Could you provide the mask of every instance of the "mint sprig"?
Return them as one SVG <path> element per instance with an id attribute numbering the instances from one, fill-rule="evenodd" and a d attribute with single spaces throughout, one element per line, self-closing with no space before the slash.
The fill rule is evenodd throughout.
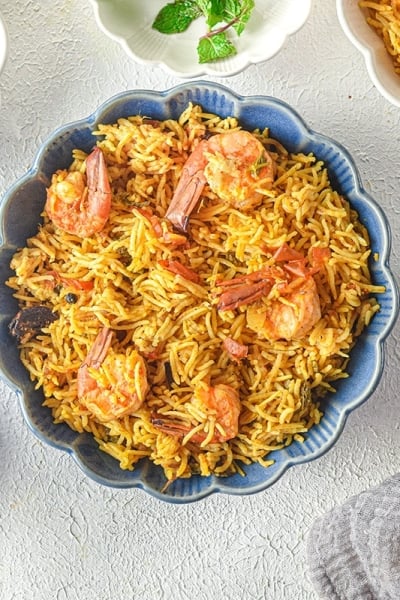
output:
<path id="1" fill-rule="evenodd" d="M 207 31 L 200 39 L 197 47 L 198 59 L 200 63 L 210 62 L 235 55 L 237 51 L 230 34 L 233 29 L 238 37 L 242 34 L 254 8 L 254 0 L 177 0 L 166 4 L 159 12 L 154 21 L 152 27 L 162 33 L 169 34 L 181 33 L 186 30 L 193 21 L 201 16 L 205 17 Z"/>

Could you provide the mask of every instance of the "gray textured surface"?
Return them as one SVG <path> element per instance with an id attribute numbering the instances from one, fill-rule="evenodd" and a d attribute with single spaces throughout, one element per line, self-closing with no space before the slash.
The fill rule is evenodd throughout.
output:
<path id="1" fill-rule="evenodd" d="M 399 325 L 387 342 L 387 357 L 384 377 L 374 396 L 348 419 L 343 435 L 335 447 L 318 461 L 289 470 L 272 489 L 246 498 L 215 496 L 193 505 L 175 506 L 160 502 L 137 490 L 121 491 L 101 487 L 86 479 L 68 456 L 37 441 L 25 425 L 14 394 L 0 382 L 1 413 L 0 424 L 0 599 L 5 600 L 108 600 L 114 598 L 168 599 L 317 600 L 305 568 L 305 540 L 311 523 L 327 509 L 400 470 L 399 390 Z M 97 29 L 90 3 L 81 0 L 0 0 L 0 10 L 8 27 L 10 42 L 8 62 L 0 78 L 0 194 L 30 167 L 38 145 L 59 125 L 85 116 L 110 95 L 132 87 L 166 89 L 181 81 L 159 70 L 136 65 L 117 44 Z M 223 81 L 239 94 L 271 94 L 292 104 L 311 127 L 342 142 L 354 156 L 365 186 L 389 214 L 393 229 L 392 269 L 399 276 L 400 229 L 399 186 L 400 112 L 379 95 L 368 78 L 361 55 L 348 42 L 338 24 L 333 0 L 316 0 L 309 22 L 272 60 Z"/>

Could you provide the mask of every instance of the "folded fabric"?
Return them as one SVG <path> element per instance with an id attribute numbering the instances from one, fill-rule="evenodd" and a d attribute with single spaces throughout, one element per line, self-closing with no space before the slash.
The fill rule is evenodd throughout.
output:
<path id="1" fill-rule="evenodd" d="M 400 600 L 400 474 L 397 474 L 376 487 L 351 498 L 342 505 L 335 508 L 316 520 L 310 530 L 307 542 L 307 555 L 310 578 L 321 599 L 326 600 Z"/>

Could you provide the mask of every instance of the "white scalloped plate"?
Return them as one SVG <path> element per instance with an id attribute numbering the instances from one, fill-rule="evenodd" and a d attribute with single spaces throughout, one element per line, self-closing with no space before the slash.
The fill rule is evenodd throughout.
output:
<path id="1" fill-rule="evenodd" d="M 366 22 L 366 17 L 363 11 L 358 5 L 358 0 L 337 0 L 336 6 L 339 21 L 346 35 L 353 44 L 363 55 L 370 78 L 377 89 L 387 100 L 396 106 L 400 107 L 400 76 L 395 73 L 392 62 L 387 52 L 381 39 Z"/>
<path id="2" fill-rule="evenodd" d="M 91 0 L 98 25 L 109 37 L 119 42 L 128 54 L 139 63 L 162 67 L 168 72 L 179 77 L 186 78 L 208 75 L 223 77 L 236 74 L 252 64 L 256 64 L 270 59 L 282 48 L 288 38 L 300 29 L 306 22 L 311 10 L 312 0 L 256 0 L 255 7 L 245 30 L 241 36 L 233 39 L 238 52 L 234 57 L 202 65 L 198 63 L 196 47 L 198 39 L 206 30 L 205 22 L 201 17 L 192 23 L 186 32 L 171 35 L 161 34 L 152 28 L 152 23 L 158 12 L 169 0 Z"/>

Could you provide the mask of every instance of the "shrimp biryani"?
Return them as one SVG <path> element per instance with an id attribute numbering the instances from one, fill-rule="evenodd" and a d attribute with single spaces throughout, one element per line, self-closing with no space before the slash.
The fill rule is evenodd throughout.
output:
<path id="1" fill-rule="evenodd" d="M 178 120 L 160 121 L 136 115 L 96 127 L 93 153 L 74 150 L 70 168 L 53 174 L 39 231 L 12 257 L 13 276 L 7 281 L 21 307 L 10 328 L 20 346 L 21 359 L 57 423 L 65 423 L 78 432 L 91 432 L 102 450 L 118 460 L 121 468 L 131 470 L 144 457 L 163 468 L 167 482 L 183 477 L 245 473 L 245 466 L 254 462 L 270 466 L 269 453 L 299 439 L 322 418 L 324 395 L 335 391 L 334 382 L 348 376 L 346 368 L 352 346 L 380 307 L 375 296 L 385 289 L 372 283 L 368 263 L 372 259 L 368 233 L 347 200 L 331 187 L 326 168 L 313 154 L 291 154 L 266 130 L 244 131 L 236 119 L 204 113 L 201 106 L 189 104 Z M 36 328 L 29 326 L 29 311 L 40 314 Z"/>

